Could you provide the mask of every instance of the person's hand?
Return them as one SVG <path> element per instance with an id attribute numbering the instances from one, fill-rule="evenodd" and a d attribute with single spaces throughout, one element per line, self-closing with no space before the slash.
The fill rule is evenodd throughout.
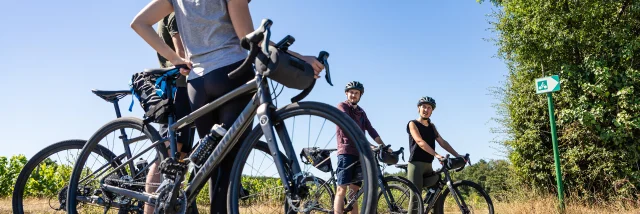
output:
<path id="1" fill-rule="evenodd" d="M 435 155 L 435 157 L 440 161 L 442 161 L 446 158 L 438 154 Z"/>
<path id="2" fill-rule="evenodd" d="M 189 74 L 191 67 L 192 69 L 192 64 L 190 61 L 180 58 L 176 58 L 178 59 L 170 60 L 171 64 L 176 65 L 185 65 L 190 69 L 180 68 L 180 73 L 185 76 L 186 76 Z"/>
<path id="3" fill-rule="evenodd" d="M 324 65 L 318 61 L 316 57 L 312 56 L 302 56 L 302 58 L 301 59 L 312 66 L 314 71 L 315 77 L 317 80 L 320 76 L 319 75 L 322 70 L 324 69 Z"/>

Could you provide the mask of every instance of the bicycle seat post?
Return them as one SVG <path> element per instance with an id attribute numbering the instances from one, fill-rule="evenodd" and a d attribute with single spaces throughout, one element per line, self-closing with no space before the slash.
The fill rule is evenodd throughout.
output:
<path id="1" fill-rule="evenodd" d="M 115 100 L 111 102 L 113 103 L 116 114 L 117 119 L 118 118 L 121 118 L 121 113 L 120 111 L 118 101 L 120 100 Z"/>
<path id="2" fill-rule="evenodd" d="M 129 160 L 132 156 L 132 153 L 130 148 L 127 144 L 129 143 L 125 142 L 129 140 L 126 132 L 124 128 L 120 129 L 121 136 L 119 137 L 122 141 L 124 146 L 126 156 Z M 115 99 L 111 101 L 113 103 L 117 118 L 121 118 L 122 116 L 119 107 L 119 99 Z M 133 161 L 128 164 L 131 170 L 132 168 L 132 172 L 136 172 Z"/>

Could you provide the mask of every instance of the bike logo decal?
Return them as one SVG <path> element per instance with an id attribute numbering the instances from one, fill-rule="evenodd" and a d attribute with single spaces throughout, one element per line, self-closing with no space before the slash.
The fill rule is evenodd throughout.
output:
<path id="1" fill-rule="evenodd" d="M 262 115 L 260 118 L 260 123 L 261 125 L 265 125 L 267 123 L 268 119 L 266 115 Z"/>

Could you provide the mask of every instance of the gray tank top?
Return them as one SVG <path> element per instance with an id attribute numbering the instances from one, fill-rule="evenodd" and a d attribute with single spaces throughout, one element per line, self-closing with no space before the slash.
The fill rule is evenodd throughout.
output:
<path id="1" fill-rule="evenodd" d="M 191 80 L 200 77 L 211 71 L 234 63 L 247 57 L 247 51 L 240 46 L 240 41 L 231 22 L 227 7 L 227 0 L 167 0 L 173 5 L 181 39 L 185 48 L 185 57 L 193 63 L 193 68 L 186 79 Z"/>

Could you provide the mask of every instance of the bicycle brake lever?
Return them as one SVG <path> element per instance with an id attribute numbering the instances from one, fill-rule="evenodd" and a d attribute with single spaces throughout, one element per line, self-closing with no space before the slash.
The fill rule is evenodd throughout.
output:
<path id="1" fill-rule="evenodd" d="M 468 164 L 469 164 L 470 167 L 471 165 L 471 161 L 469 156 L 471 156 L 467 153 L 465 156 L 466 159 Z"/>
<path id="2" fill-rule="evenodd" d="M 321 51 L 319 54 L 318 59 L 324 65 L 326 72 L 325 78 L 329 85 L 333 86 L 330 75 L 329 63 L 328 62 L 329 53 L 325 51 Z"/>

